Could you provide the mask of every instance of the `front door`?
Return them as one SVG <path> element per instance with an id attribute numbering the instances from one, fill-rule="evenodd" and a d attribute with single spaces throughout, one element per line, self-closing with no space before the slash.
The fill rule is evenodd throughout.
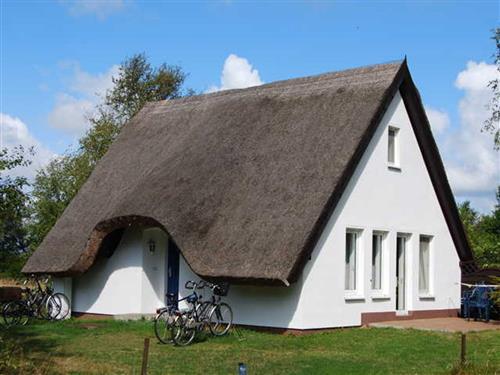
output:
<path id="1" fill-rule="evenodd" d="M 402 236 L 398 236 L 397 238 L 396 277 L 396 310 L 402 311 L 406 309 L 405 298 L 406 300 L 406 284 L 405 280 L 406 276 L 406 266 L 405 262 L 406 248 L 406 237 Z"/>
<path id="2" fill-rule="evenodd" d="M 179 286 L 179 250 L 176 244 L 169 238 L 168 243 L 167 250 L 167 254 L 166 261 L 167 259 L 166 270 L 166 286 L 167 294 L 173 294 L 178 298 Z"/>

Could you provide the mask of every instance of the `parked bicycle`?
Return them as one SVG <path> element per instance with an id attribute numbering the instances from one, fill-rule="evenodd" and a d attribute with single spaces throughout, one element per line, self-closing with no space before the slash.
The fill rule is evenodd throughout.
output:
<path id="1" fill-rule="evenodd" d="M 35 318 L 47 320 L 61 320 L 66 318 L 70 310 L 70 306 L 69 299 L 62 293 L 55 293 L 48 279 L 44 280 L 45 288 L 43 288 L 38 277 L 31 277 L 35 284 L 35 288 L 28 287 L 28 280 L 24 280 L 23 299 L 12 301 L 4 305 L 2 312 L 2 317 L 6 326 L 19 325 L 26 325 L 30 319 Z"/>
<path id="2" fill-rule="evenodd" d="M 190 344 L 194 339 L 197 333 L 202 332 L 207 327 L 212 335 L 217 336 L 222 336 L 226 334 L 232 326 L 233 314 L 231 307 L 226 303 L 221 301 L 221 297 L 226 296 L 229 288 L 229 284 L 214 284 L 203 281 L 197 282 L 189 281 L 185 283 L 185 288 L 194 291 L 192 293 L 180 300 L 176 300 L 174 295 L 167 295 L 167 307 L 160 309 L 155 320 L 155 333 L 160 342 L 165 343 L 173 343 L 180 346 L 185 346 Z M 197 292 L 207 287 L 212 290 L 211 300 L 203 301 L 203 296 Z M 182 301 L 186 301 L 188 308 L 182 310 L 178 308 L 178 303 Z"/>

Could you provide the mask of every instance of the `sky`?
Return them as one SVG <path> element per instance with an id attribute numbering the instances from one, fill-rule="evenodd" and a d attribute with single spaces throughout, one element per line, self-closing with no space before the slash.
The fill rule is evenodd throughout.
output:
<path id="1" fill-rule="evenodd" d="M 495 188 L 500 182 L 500 152 L 493 151 L 492 136 L 481 132 L 481 125 L 488 116 L 487 104 L 492 94 L 487 82 L 500 76 L 493 63 L 495 48 L 491 30 L 499 25 L 499 1 L 287 1 L 198 1 L 186 2 L 123 0 L 74 0 L 42 1 L 0 0 L 0 147 L 12 147 L 16 145 L 35 146 L 36 152 L 34 163 L 25 173 L 32 177 L 37 169 L 74 146 L 88 127 L 87 119 L 109 88 L 121 62 L 136 53 L 145 53 L 153 65 L 164 63 L 178 65 L 189 75 L 185 85 L 199 93 L 252 86 L 274 81 L 407 58 L 411 73 L 420 92 L 457 201 L 470 200 L 473 207 L 484 213 L 491 211 L 495 203 Z"/>

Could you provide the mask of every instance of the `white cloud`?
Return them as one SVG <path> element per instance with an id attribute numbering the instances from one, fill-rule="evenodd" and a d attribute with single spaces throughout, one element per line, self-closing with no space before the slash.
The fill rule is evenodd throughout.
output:
<path id="1" fill-rule="evenodd" d="M 110 15 L 117 12 L 121 11 L 125 6 L 125 0 L 61 0 L 60 3 L 64 5 L 68 8 L 70 14 L 74 16 L 95 15 L 99 19 L 104 20 Z"/>
<path id="2" fill-rule="evenodd" d="M 11 149 L 17 146 L 22 145 L 26 150 L 31 147 L 34 147 L 35 154 L 32 159 L 32 164 L 27 167 L 19 167 L 14 171 L 13 175 L 22 175 L 32 179 L 35 175 L 36 170 L 46 165 L 50 160 L 52 158 L 56 156 L 54 153 L 45 147 L 33 136 L 24 122 L 18 118 L 4 113 L 0 113 L 0 148 L 6 148 Z"/>
<path id="3" fill-rule="evenodd" d="M 433 133 L 436 135 L 440 134 L 448 128 L 450 124 L 450 119 L 447 113 L 443 111 L 439 110 L 426 106 L 425 108 Z"/>
<path id="4" fill-rule="evenodd" d="M 455 82 L 456 87 L 464 91 L 464 95 L 458 105 L 458 109 L 460 121 L 459 126 L 442 134 L 438 139 L 445 163 L 449 180 L 455 194 L 459 200 L 470 200 L 474 206 L 484 212 L 492 209 L 495 202 L 495 190 L 500 181 L 500 153 L 493 149 L 493 140 L 491 134 L 481 132 L 480 130 L 484 122 L 489 116 L 489 112 L 486 107 L 492 95 L 492 91 L 487 85 L 493 79 L 498 78 L 499 74 L 494 65 L 482 62 L 478 63 L 472 61 L 467 63 L 467 68 L 459 73 Z M 432 113 L 429 117 L 432 124 L 433 117 Z"/>
<path id="5" fill-rule="evenodd" d="M 71 77 L 68 88 L 71 93 L 57 93 L 55 106 L 48 116 L 48 123 L 53 127 L 75 136 L 81 135 L 88 128 L 89 124 L 87 118 L 92 115 L 95 108 L 101 101 L 107 90 L 113 87 L 112 78 L 118 74 L 119 68 L 116 64 L 106 72 L 94 75 L 83 71 L 77 62 L 64 65 L 71 68 Z"/>
<path id="6" fill-rule="evenodd" d="M 499 74 L 495 65 L 482 62 L 468 61 L 466 70 L 459 73 L 455 82 L 456 87 L 463 90 L 484 91 L 488 85 L 490 81 L 498 77 L 498 73 Z"/>
<path id="7" fill-rule="evenodd" d="M 88 116 L 91 116 L 94 108 L 93 102 L 87 99 L 79 99 L 67 94 L 61 93 L 56 96 L 56 103 L 54 109 L 48 114 L 48 122 L 53 127 L 70 133 L 81 134 L 89 125 L 87 120 Z"/>
<path id="8" fill-rule="evenodd" d="M 260 77 L 257 69 L 254 69 L 247 59 L 238 56 L 234 54 L 230 54 L 225 60 L 220 80 L 220 87 L 213 86 L 208 89 L 207 92 L 212 92 L 233 89 L 243 88 L 261 85 L 263 82 Z"/>
<path id="9" fill-rule="evenodd" d="M 106 72 L 99 74 L 93 75 L 82 70 L 78 64 L 74 64 L 74 77 L 71 89 L 90 97 L 97 95 L 98 96 L 105 94 L 108 89 L 112 88 L 113 84 L 112 79 L 118 75 L 119 71 L 119 65 L 114 65 Z"/>

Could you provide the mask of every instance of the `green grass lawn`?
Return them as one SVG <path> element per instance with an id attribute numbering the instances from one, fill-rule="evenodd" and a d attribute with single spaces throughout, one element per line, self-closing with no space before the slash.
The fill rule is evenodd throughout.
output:
<path id="1" fill-rule="evenodd" d="M 409 330 L 363 328 L 340 329 L 327 332 L 295 336 L 240 330 L 222 338 L 207 337 L 186 348 L 158 344 L 152 330 L 152 322 L 143 321 L 125 322 L 106 320 L 71 320 L 66 322 L 48 323 L 37 323 L 8 330 L 0 329 L 0 373 L 53 374 L 61 373 L 84 374 L 136 374 L 140 373 L 144 337 L 151 337 L 149 364 L 149 374 L 236 374 L 239 361 L 247 364 L 249 374 L 429 374 L 491 374 L 500 373 L 500 333 L 492 331 L 468 334 L 468 355 L 469 365 L 463 370 L 458 370 L 460 335 Z"/>

